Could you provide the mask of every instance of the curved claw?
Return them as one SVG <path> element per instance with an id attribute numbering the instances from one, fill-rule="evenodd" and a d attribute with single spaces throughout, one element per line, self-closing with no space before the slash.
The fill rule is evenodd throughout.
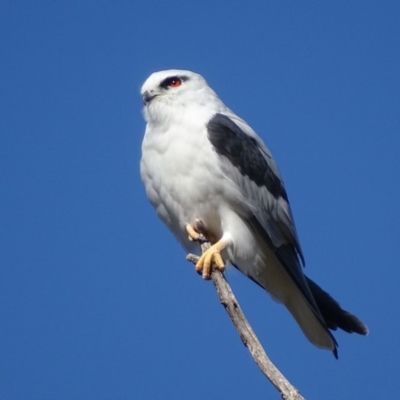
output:
<path id="1" fill-rule="evenodd" d="M 213 262 L 219 270 L 222 271 L 225 269 L 225 264 L 220 253 L 226 246 L 227 244 L 221 240 L 220 240 L 204 252 L 197 263 L 195 268 L 198 273 L 202 272 L 203 279 L 210 279 L 211 274 L 211 270 Z"/>
<path id="2" fill-rule="evenodd" d="M 192 225 L 188 224 L 187 223 L 186 227 L 185 227 L 188 234 L 188 239 L 191 241 L 195 241 L 199 240 L 200 236 L 200 233 L 197 232 Z"/>
<path id="3" fill-rule="evenodd" d="M 205 231 L 203 222 L 198 218 L 196 218 L 194 222 L 194 225 L 188 224 L 185 227 L 188 234 L 188 237 L 189 241 L 205 242 L 208 240 L 207 239 L 205 235 Z"/>

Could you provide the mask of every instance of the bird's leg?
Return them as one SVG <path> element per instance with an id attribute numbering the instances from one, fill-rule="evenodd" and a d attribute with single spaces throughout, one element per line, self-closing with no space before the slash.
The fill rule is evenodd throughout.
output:
<path id="1" fill-rule="evenodd" d="M 222 271 L 225 269 L 225 264 L 220 253 L 223 250 L 227 247 L 229 243 L 222 239 L 221 239 L 204 252 L 197 263 L 195 267 L 197 272 L 201 272 L 204 279 L 210 279 L 211 273 L 212 264 L 214 263 L 219 270 Z"/>

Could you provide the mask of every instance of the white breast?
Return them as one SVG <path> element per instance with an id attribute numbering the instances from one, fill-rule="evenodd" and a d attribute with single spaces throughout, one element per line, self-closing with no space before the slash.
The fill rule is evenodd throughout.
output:
<path id="1" fill-rule="evenodd" d="M 158 215 L 162 219 L 181 242 L 187 250 L 190 246 L 185 229 L 185 225 L 193 222 L 198 216 L 214 234 L 219 235 L 221 231 L 221 223 L 219 210 L 221 191 L 222 172 L 219 167 L 217 156 L 208 139 L 206 126 L 198 124 L 194 119 L 186 118 L 177 124 L 171 124 L 166 129 L 148 124 L 142 146 L 141 174 L 149 199 L 157 211 Z"/>

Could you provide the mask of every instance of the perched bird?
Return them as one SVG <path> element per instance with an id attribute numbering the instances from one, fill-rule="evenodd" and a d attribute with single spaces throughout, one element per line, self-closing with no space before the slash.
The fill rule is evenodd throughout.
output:
<path id="1" fill-rule="evenodd" d="M 141 90 L 144 106 L 144 115 L 147 125 L 142 146 L 141 175 L 149 199 L 160 217 L 188 252 L 193 250 L 200 233 L 205 233 L 212 244 L 211 248 L 201 257 L 195 268 L 208 280 L 210 276 L 212 262 L 222 271 L 228 262 L 263 288 L 276 300 L 284 304 L 295 319 L 307 338 L 315 345 L 321 348 L 331 350 L 337 359 L 337 342 L 330 331 L 340 328 L 349 333 L 355 332 L 364 335 L 368 333 L 366 325 L 354 315 L 342 309 L 334 299 L 303 273 L 302 266 L 304 259 L 296 231 L 286 190 L 272 155 L 261 139 L 246 122 L 235 114 L 223 103 L 201 75 L 187 70 L 167 70 L 153 73 L 144 83 Z"/>

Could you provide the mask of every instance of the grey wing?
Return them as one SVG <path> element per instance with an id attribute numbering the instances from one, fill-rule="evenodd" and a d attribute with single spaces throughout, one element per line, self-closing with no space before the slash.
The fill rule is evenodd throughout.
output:
<path id="1" fill-rule="evenodd" d="M 246 201 L 248 208 L 246 217 L 249 224 L 268 244 L 272 249 L 282 265 L 314 309 L 318 316 L 320 313 L 308 285 L 300 264 L 300 259 L 304 263 L 303 257 L 292 215 L 287 194 L 276 165 L 269 151 L 258 136 L 242 120 L 216 113 L 207 126 L 209 140 L 219 155 L 225 175 L 236 184 Z"/>
<path id="2" fill-rule="evenodd" d="M 216 114 L 209 122 L 207 127 L 209 139 L 214 147 L 215 151 L 220 154 L 225 174 L 240 187 L 242 193 L 253 207 L 252 211 L 257 220 L 268 234 L 273 245 L 277 249 L 283 245 L 291 245 L 304 264 L 303 256 L 297 235 L 289 203 L 288 197 L 276 165 L 269 151 L 253 131 L 251 136 L 243 130 L 228 116 L 221 114 Z"/>

